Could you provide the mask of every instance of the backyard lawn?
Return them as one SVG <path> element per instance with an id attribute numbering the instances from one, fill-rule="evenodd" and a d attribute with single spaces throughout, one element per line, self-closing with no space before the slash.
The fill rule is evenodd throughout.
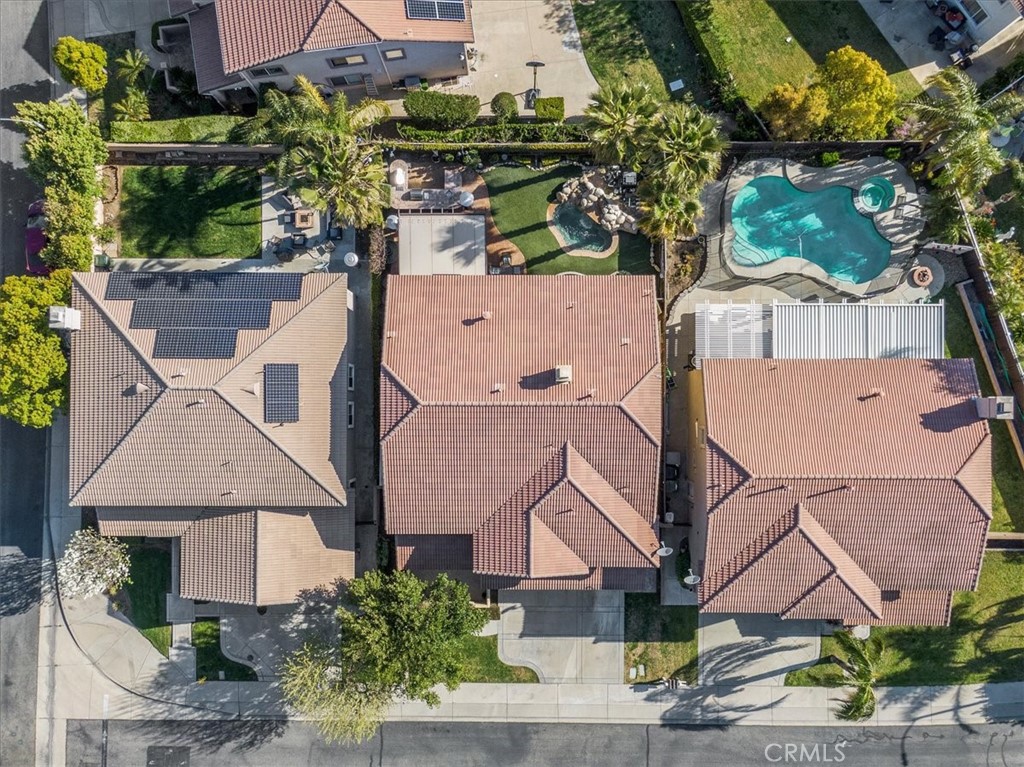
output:
<path id="1" fill-rule="evenodd" d="M 259 176 L 255 170 L 237 168 L 175 167 L 125 167 L 121 174 L 119 207 L 120 255 L 127 258 L 244 258 L 257 254 L 261 240 Z"/>
<path id="2" fill-rule="evenodd" d="M 252 668 L 228 659 L 222 653 L 220 647 L 220 630 L 218 618 L 196 621 L 192 626 L 192 644 L 196 651 L 196 679 L 211 681 L 220 681 L 220 672 L 224 671 L 224 681 L 257 681 L 256 673 Z"/>
<path id="3" fill-rule="evenodd" d="M 130 564 L 130 582 L 123 587 L 128 603 L 123 608 L 134 625 L 162 655 L 167 656 L 171 642 L 171 626 L 165 622 L 166 615 L 165 600 L 171 584 L 171 557 L 169 549 L 135 544 L 129 544 Z"/>
<path id="4" fill-rule="evenodd" d="M 857 1 L 845 0 L 818 0 L 811 11 L 808 3 L 785 0 L 710 0 L 710 3 L 688 4 L 697 14 L 706 9 L 697 23 L 702 35 L 708 37 L 708 49 L 721 51 L 726 69 L 733 75 L 739 92 L 751 106 L 756 106 L 774 86 L 786 82 L 801 84 L 830 51 L 849 45 L 877 60 L 891 76 L 901 98 L 911 98 L 920 93 L 921 87 Z"/>
<path id="5" fill-rule="evenodd" d="M 556 167 L 545 171 L 535 171 L 521 167 L 497 167 L 484 174 L 490 197 L 491 210 L 496 227 L 517 246 L 525 256 L 528 272 L 534 274 L 554 274 L 571 271 L 587 274 L 609 274 L 620 271 L 636 274 L 651 274 L 648 240 L 640 236 L 620 235 L 620 249 L 606 258 L 573 257 L 564 252 L 556 241 L 547 224 L 547 208 L 560 185 L 577 173 L 575 168 Z"/>
<path id="6" fill-rule="evenodd" d="M 134 122 L 124 121 L 110 123 L 110 141 L 132 143 L 183 143 L 226 142 L 231 130 L 243 122 L 246 118 L 230 115 L 203 115 L 173 119 Z"/>
<path id="7" fill-rule="evenodd" d="M 527 667 L 509 666 L 501 662 L 498 656 L 496 636 L 471 636 L 462 641 L 462 651 L 466 682 L 511 683 L 538 683 L 537 673 Z"/>
<path id="8" fill-rule="evenodd" d="M 625 624 L 624 628 L 626 681 L 629 681 L 629 668 L 643 664 L 645 668 L 645 673 L 634 681 L 650 681 L 659 679 L 676 678 L 694 685 L 697 679 L 697 608 L 688 606 L 662 607 L 657 594 L 626 593 L 625 598 Z"/>
<path id="9" fill-rule="evenodd" d="M 574 2 L 573 10 L 588 66 L 600 86 L 618 82 L 647 81 L 661 100 L 669 99 L 668 83 L 681 78 L 698 103 L 702 103 L 707 99 L 699 57 L 674 4 L 670 2 L 639 2 L 635 0 L 604 0 L 588 5 Z"/>
<path id="10" fill-rule="evenodd" d="M 992 531 L 1008 532 L 1013 531 L 1024 532 L 1024 473 L 1005 423 L 991 421 L 993 456 L 993 518 L 991 526 Z M 945 300 L 946 314 L 946 339 L 948 356 L 956 358 L 974 358 L 983 396 L 990 396 L 994 394 L 984 363 L 958 292 L 950 285 L 939 296 Z M 1024 581 L 1019 589 L 1024 592 Z"/>
<path id="11" fill-rule="evenodd" d="M 954 598 L 951 625 L 947 627 L 874 627 L 871 632 L 884 638 L 884 646 L 879 678 L 882 686 L 953 685 L 1024 680 L 1024 553 L 990 552 L 984 558 L 978 591 L 957 593 Z M 818 665 L 787 674 L 786 684 L 793 686 L 836 686 L 842 683 L 842 673 L 835 664 L 823 660 Z M 845 657 L 832 637 L 822 637 L 821 653 L 823 659 L 830 655 Z"/>

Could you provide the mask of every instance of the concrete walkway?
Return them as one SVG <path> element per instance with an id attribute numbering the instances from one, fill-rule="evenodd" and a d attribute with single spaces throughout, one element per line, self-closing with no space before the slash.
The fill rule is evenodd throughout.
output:
<path id="1" fill-rule="evenodd" d="M 786 673 L 815 664 L 819 658 L 821 625 L 818 621 L 783 620 L 771 615 L 754 615 L 704 614 L 699 616 L 698 633 L 699 661 L 699 677 L 701 685 L 740 686 L 783 686 Z"/>

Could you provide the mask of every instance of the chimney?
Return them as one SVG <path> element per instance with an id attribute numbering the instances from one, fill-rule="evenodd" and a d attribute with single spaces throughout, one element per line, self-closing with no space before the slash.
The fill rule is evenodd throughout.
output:
<path id="1" fill-rule="evenodd" d="M 557 365 L 554 370 L 555 372 L 555 380 L 557 384 L 566 384 L 572 381 L 572 365 Z"/>
<path id="2" fill-rule="evenodd" d="M 993 397 L 974 398 L 978 417 L 984 419 L 1012 420 L 1013 416 L 1013 396 L 991 396 Z"/>

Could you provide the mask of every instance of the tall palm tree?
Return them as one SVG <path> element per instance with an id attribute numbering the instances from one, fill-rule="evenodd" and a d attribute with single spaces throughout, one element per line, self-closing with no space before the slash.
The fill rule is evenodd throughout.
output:
<path id="1" fill-rule="evenodd" d="M 869 718 L 874 713 L 876 706 L 876 699 L 874 688 L 878 680 L 878 667 L 884 647 L 883 643 L 879 635 L 873 634 L 866 640 L 860 640 L 847 631 L 837 632 L 834 636 L 839 646 L 847 654 L 847 660 L 839 663 L 847 680 L 854 688 L 852 692 L 840 707 L 837 713 L 839 718 L 850 721 L 857 721 Z"/>
<path id="2" fill-rule="evenodd" d="M 272 142 L 284 145 L 284 151 L 276 164 L 276 176 L 279 182 L 298 194 L 306 203 L 321 210 L 332 207 L 339 218 L 360 228 L 380 222 L 389 198 L 385 170 L 377 150 L 362 142 L 360 135 L 390 115 L 390 108 L 383 102 L 368 99 L 351 108 L 342 95 L 328 101 L 317 86 L 300 74 L 292 92 L 269 91 L 265 97 L 265 107 L 244 129 L 245 138 L 252 143 Z"/>
<path id="3" fill-rule="evenodd" d="M 643 81 L 632 83 L 617 83 L 610 86 L 602 86 L 592 98 L 593 102 L 584 111 L 595 155 L 600 162 L 626 165 L 638 171 L 644 159 L 642 148 L 647 130 L 658 111 L 658 104 L 649 85 Z"/>
<path id="4" fill-rule="evenodd" d="M 696 223 L 703 211 L 698 197 L 699 189 L 694 189 L 670 177 L 659 174 L 644 181 L 638 193 L 641 216 L 639 223 L 640 230 L 654 241 L 672 241 L 680 237 L 688 237 L 696 234 Z"/>
<path id="5" fill-rule="evenodd" d="M 652 131 L 654 139 L 650 148 L 650 162 L 654 169 L 676 179 L 686 187 L 698 190 L 707 183 L 715 179 L 721 167 L 722 155 L 728 144 L 721 133 L 718 121 L 698 108 L 681 102 L 672 102 L 663 106 L 655 121 Z"/>
<path id="6" fill-rule="evenodd" d="M 926 86 L 937 91 L 936 95 L 927 94 L 907 104 L 923 123 L 919 136 L 922 156 L 927 158 L 929 171 L 940 170 L 939 184 L 955 186 L 964 197 L 973 197 L 994 173 L 998 171 L 1006 162 L 999 151 L 990 144 L 989 133 L 1024 111 L 1024 101 L 1014 94 L 1008 93 L 984 102 L 974 81 L 960 68 L 950 67 L 931 76 L 926 82 Z"/>
<path id="7" fill-rule="evenodd" d="M 149 101 L 145 93 L 140 89 L 132 87 L 127 89 L 124 98 L 112 105 L 116 121 L 133 121 L 140 122 L 150 119 Z"/>
<path id="8" fill-rule="evenodd" d="M 149 59 L 147 55 L 139 49 L 131 49 L 126 51 L 114 61 L 117 66 L 116 74 L 117 78 L 121 80 L 131 87 L 149 64 Z"/>

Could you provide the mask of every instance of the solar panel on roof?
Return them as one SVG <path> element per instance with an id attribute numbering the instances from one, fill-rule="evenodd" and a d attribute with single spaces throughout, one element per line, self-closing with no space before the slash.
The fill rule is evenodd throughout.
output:
<path id="1" fill-rule="evenodd" d="M 269 327 L 272 302 L 268 300 L 258 301 L 228 300 L 160 299 L 154 300 L 145 299 L 135 301 L 130 320 L 130 328 L 169 328 L 173 327 L 212 328 L 260 329 Z"/>
<path id="2" fill-rule="evenodd" d="M 114 272 L 108 279 L 105 298 L 111 300 L 163 299 L 168 300 L 246 300 L 296 301 L 301 297 L 302 275 L 297 273 L 279 274 L 226 273 L 208 272 L 167 273 Z"/>
<path id="3" fill-rule="evenodd" d="M 163 328 L 157 330 L 152 357 L 157 358 L 228 359 L 233 357 L 235 353 L 237 330 L 233 329 L 177 328 Z"/>
<path id="4" fill-rule="evenodd" d="M 264 379 L 263 383 L 264 397 L 264 422 L 271 423 L 297 422 L 299 418 L 299 393 L 298 364 L 265 364 L 264 369 Z"/>
<path id="5" fill-rule="evenodd" d="M 462 2 L 446 2 L 439 0 L 437 4 L 438 8 L 438 19 L 447 20 L 461 21 L 465 20 L 465 10 Z"/>
<path id="6" fill-rule="evenodd" d="M 465 20 L 465 8 L 462 0 L 406 0 L 407 17 L 411 19 L 426 20 L 448 20 L 461 21 Z"/>

